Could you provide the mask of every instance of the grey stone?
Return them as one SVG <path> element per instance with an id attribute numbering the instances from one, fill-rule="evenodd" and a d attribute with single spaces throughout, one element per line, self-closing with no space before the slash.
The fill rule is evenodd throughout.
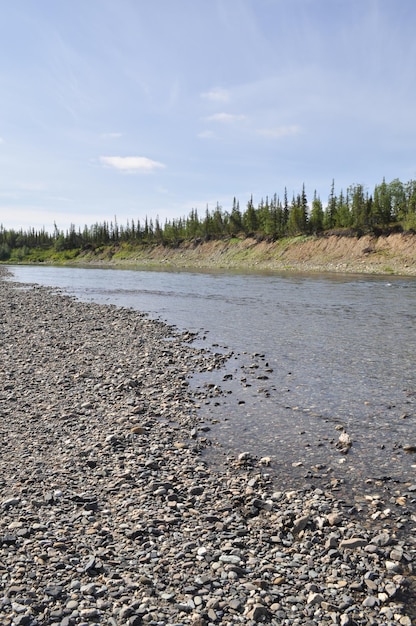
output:
<path id="1" fill-rule="evenodd" d="M 341 549 L 355 549 L 357 548 L 366 546 L 368 542 L 364 539 L 359 537 L 351 537 L 353 538 L 344 539 L 340 542 L 339 547 Z"/>
<path id="2" fill-rule="evenodd" d="M 9 508 L 17 506 L 20 502 L 20 497 L 12 497 L 5 499 L 2 503 L 2 507 L 5 509 L 9 509 Z"/>
<path id="3" fill-rule="evenodd" d="M 48 596 L 50 596 L 54 598 L 60 598 L 62 595 L 63 591 L 63 587 L 60 585 L 50 585 L 46 587 L 45 586 L 44 593 Z"/>
<path id="4" fill-rule="evenodd" d="M 310 518 L 309 515 L 305 515 L 294 520 L 293 531 L 296 535 L 305 529 L 308 523 Z"/>
<path id="5" fill-rule="evenodd" d="M 261 604 L 254 604 L 254 605 L 247 614 L 247 618 L 252 620 L 256 622 L 262 620 L 269 617 L 269 612 L 267 608 Z"/>

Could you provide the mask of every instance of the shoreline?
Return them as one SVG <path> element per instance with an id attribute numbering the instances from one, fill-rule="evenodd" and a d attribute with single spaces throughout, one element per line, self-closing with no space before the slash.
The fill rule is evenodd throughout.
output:
<path id="1" fill-rule="evenodd" d="M 113 258 L 107 262 L 116 266 L 128 266 L 135 263 L 145 266 L 220 270 L 237 270 L 267 272 L 340 273 L 416 276 L 416 234 L 391 234 L 377 237 L 369 235 L 359 237 L 349 237 L 344 235 L 310 236 L 279 240 L 275 242 L 261 241 L 248 237 L 243 239 L 219 240 L 204 242 L 185 242 L 174 249 L 161 246 L 146 248 L 138 255 L 121 250 L 115 253 Z"/>
<path id="2" fill-rule="evenodd" d="M 70 251 L 54 257 L 52 250 L 47 258 L 42 258 L 40 264 L 79 265 L 105 267 L 170 270 L 225 271 L 328 273 L 367 274 L 416 277 L 416 233 L 392 233 L 378 236 L 364 235 L 360 237 L 335 234 L 286 238 L 276 241 L 258 240 L 248 237 L 231 237 L 227 239 L 185 241 L 172 248 L 161 244 L 138 245 L 122 244 L 116 247 L 108 246 L 91 251 L 87 250 L 75 255 Z M 6 263 L 12 265 L 19 262 L 15 258 Z"/>
<path id="3" fill-rule="evenodd" d="M 390 504 L 391 512 L 360 521 L 333 492 L 310 485 L 291 491 L 273 482 L 264 460 L 242 453 L 221 469 L 208 466 L 200 454 L 210 443 L 209 430 L 197 414 L 202 391 L 195 395 L 187 380 L 194 373 L 219 368 L 226 357 L 191 345 L 193 336 L 132 310 L 81 302 L 46 287 L 20 285 L 2 280 L 7 270 L 0 267 L 0 335 L 1 493 L 0 566 L 2 577 L 0 612 L 7 625 L 73 625 L 102 623 L 117 626 L 145 624 L 295 624 L 411 624 L 415 582 L 411 569 L 415 554 L 414 539 L 396 533 L 405 516 L 400 506 Z"/>

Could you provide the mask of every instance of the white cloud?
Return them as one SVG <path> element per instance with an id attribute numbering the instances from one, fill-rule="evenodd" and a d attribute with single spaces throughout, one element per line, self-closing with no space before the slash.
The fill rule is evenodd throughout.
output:
<path id="1" fill-rule="evenodd" d="M 300 125 L 285 125 L 276 127 L 260 129 L 256 132 L 261 135 L 273 139 L 279 139 L 283 137 L 291 136 L 300 134 L 301 130 Z"/>
<path id="2" fill-rule="evenodd" d="M 201 98 L 202 98 L 216 102 L 228 102 L 229 100 L 229 93 L 227 90 L 219 88 L 215 88 L 207 92 L 201 93 Z"/>
<path id="3" fill-rule="evenodd" d="M 122 172 L 131 173 L 139 172 L 148 173 L 158 169 L 165 168 L 164 164 L 146 157 L 132 156 L 128 157 L 114 156 L 101 156 L 100 160 L 104 165 L 112 167 Z"/>
<path id="4" fill-rule="evenodd" d="M 4 143 L 4 140 L 1 136 L 0 139 L 0 144 Z"/>
<path id="5" fill-rule="evenodd" d="M 238 121 L 242 121 L 246 119 L 244 115 L 240 115 L 230 114 L 223 112 L 222 113 L 218 113 L 213 115 L 206 118 L 207 121 L 211 121 L 225 123 L 230 123 Z"/>

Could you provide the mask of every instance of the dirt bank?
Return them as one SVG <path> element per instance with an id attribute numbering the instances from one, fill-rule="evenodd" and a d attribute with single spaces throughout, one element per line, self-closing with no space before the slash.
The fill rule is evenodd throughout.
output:
<path id="1" fill-rule="evenodd" d="M 367 235 L 359 238 L 335 235 L 316 237 L 300 237 L 270 242 L 264 241 L 258 242 L 252 238 L 236 238 L 225 240 L 202 242 L 185 242 L 174 248 L 160 245 L 132 249 L 120 248 L 113 255 L 103 254 L 90 254 L 83 256 L 83 261 L 104 263 L 114 265 L 135 265 L 208 269 L 213 268 L 229 269 L 286 270 L 324 272 L 337 272 L 412 275 L 416 275 L 416 234 L 394 234 L 378 237 Z"/>

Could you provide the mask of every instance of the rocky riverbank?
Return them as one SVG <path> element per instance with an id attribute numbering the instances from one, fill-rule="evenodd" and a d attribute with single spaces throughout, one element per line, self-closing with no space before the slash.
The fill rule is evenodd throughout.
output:
<path id="1" fill-rule="evenodd" d="M 0 622 L 6 626 L 67 626 L 163 624 L 270 624 L 411 625 L 414 600 L 415 521 L 405 513 L 404 503 L 386 504 L 359 520 L 334 491 L 305 484 L 301 490 L 288 490 L 271 479 L 267 458 L 259 459 L 242 452 L 220 469 L 208 466 L 200 453 L 209 442 L 209 426 L 200 421 L 198 406 L 210 388 L 193 390 L 187 379 L 195 372 L 209 372 L 221 366 L 227 356 L 192 346 L 193 337 L 129 309 L 81 303 L 50 289 L 0 282 Z M 399 532 L 405 521 L 410 525 L 408 533 Z"/>

